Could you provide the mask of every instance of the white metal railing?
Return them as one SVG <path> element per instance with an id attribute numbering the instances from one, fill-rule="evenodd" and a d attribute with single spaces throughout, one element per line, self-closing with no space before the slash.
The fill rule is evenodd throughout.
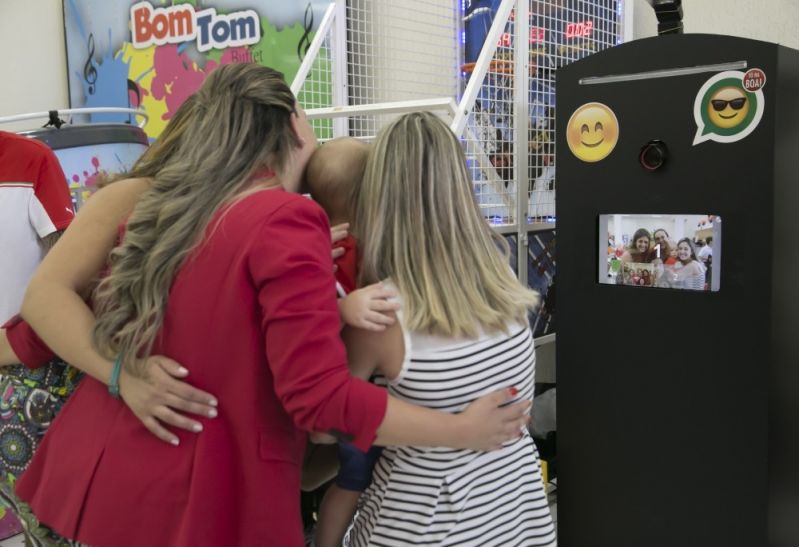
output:
<path id="1" fill-rule="evenodd" d="M 143 110 L 119 107 L 92 107 L 86 108 L 62 109 L 51 111 L 28 113 L 10 116 L 0 117 L 0 124 L 16 122 L 34 119 L 49 118 L 55 113 L 56 116 L 79 114 L 110 114 L 115 113 L 130 114 L 142 119 L 138 126 L 143 129 L 149 117 Z"/>
<path id="2" fill-rule="evenodd" d="M 454 119 L 456 112 L 456 104 L 453 98 L 439 98 L 399 101 L 383 103 L 376 103 L 365 105 L 345 105 L 326 108 L 309 109 L 305 112 L 309 119 L 337 118 L 363 114 L 400 114 L 408 112 L 428 111 L 433 112 L 442 112 L 450 119 Z"/>

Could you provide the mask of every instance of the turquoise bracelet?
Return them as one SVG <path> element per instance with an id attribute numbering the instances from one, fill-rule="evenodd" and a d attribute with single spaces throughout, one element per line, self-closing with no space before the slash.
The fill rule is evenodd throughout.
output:
<path id="1" fill-rule="evenodd" d="M 114 362 L 110 380 L 108 386 L 108 391 L 114 398 L 119 399 L 120 397 L 119 378 L 121 370 L 121 355 Z"/>

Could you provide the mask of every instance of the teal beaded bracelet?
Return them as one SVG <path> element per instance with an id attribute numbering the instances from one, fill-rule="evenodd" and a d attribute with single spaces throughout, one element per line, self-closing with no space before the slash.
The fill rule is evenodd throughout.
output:
<path id="1" fill-rule="evenodd" d="M 108 391 L 114 398 L 119 399 L 120 395 L 119 378 L 121 370 L 121 355 L 114 362 L 110 380 L 108 386 Z"/>

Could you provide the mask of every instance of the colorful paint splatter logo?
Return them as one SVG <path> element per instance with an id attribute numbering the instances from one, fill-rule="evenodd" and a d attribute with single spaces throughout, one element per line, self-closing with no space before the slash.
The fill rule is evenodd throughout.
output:
<path id="1" fill-rule="evenodd" d="M 165 8 L 158 2 L 137 2 L 133 0 L 65 0 L 64 6 L 71 104 L 75 107 L 118 107 L 143 109 L 149 118 L 143 129 L 151 140 L 158 137 L 179 106 L 197 89 L 208 74 L 223 63 L 253 62 L 276 68 L 290 83 L 300 66 L 303 55 L 330 1 L 286 2 L 282 0 L 251 0 L 244 12 L 232 9 L 236 3 L 220 0 L 202 3 L 195 0 L 175 1 Z M 314 97 L 300 95 L 299 99 L 317 105 L 333 104 L 328 55 L 322 50 L 315 64 Z M 178 44 L 168 36 L 159 39 L 161 26 L 181 23 L 174 17 L 191 15 L 195 40 L 180 40 Z M 139 123 L 135 116 L 99 113 L 91 114 L 88 121 Z M 147 28 L 154 35 L 148 44 Z M 141 39 L 136 48 L 137 31 Z M 139 19 L 131 19 L 134 10 Z"/>

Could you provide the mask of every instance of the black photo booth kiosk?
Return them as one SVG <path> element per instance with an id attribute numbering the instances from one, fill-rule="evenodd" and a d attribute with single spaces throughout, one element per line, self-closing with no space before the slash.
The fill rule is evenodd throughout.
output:
<path id="1" fill-rule="evenodd" d="M 768 43 L 715 35 L 670 35 L 627 43 L 559 69 L 557 90 L 559 326 L 557 340 L 558 419 L 558 526 L 560 547 L 799 547 L 799 167 L 799 52 Z"/>

